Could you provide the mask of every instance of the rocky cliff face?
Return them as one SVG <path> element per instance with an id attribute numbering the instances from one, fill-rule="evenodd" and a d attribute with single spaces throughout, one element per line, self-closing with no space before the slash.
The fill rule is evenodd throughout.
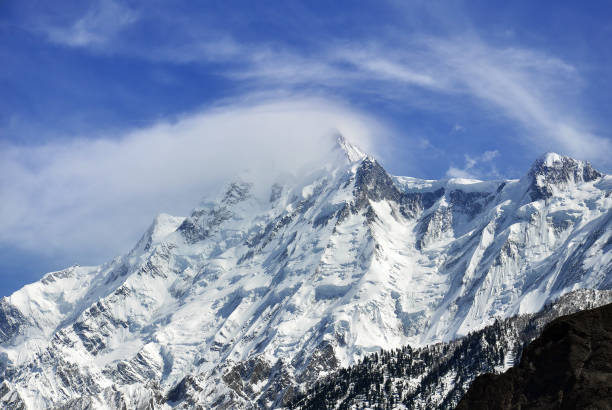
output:
<path id="1" fill-rule="evenodd" d="M 611 177 L 597 172 L 584 162 L 551 155 L 544 157 L 520 180 L 486 182 L 456 179 L 436 181 L 390 176 L 378 162 L 340 138 L 324 163 L 297 175 L 283 177 L 269 187 L 244 179 L 230 183 L 218 199 L 198 205 L 188 217 L 160 215 L 130 253 L 97 267 L 74 267 L 52 273 L 0 301 L 0 381 L 13 402 L 33 408 L 131 407 L 279 407 L 289 402 L 299 390 L 340 367 L 353 364 L 371 352 L 408 345 L 415 347 L 456 339 L 505 317 L 539 311 L 545 303 L 577 288 L 612 288 Z"/>
<path id="2" fill-rule="evenodd" d="M 457 409 L 583 409 L 609 409 L 612 402 L 612 303 L 604 306 L 560 318 L 548 325 L 540 336 L 525 349 L 518 365 L 499 375 L 487 374 L 477 378 L 457 407 Z"/>

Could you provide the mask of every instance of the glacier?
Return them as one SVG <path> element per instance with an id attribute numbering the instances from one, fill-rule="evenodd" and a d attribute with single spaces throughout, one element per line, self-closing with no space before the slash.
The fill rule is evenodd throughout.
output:
<path id="1" fill-rule="evenodd" d="M 279 178 L 272 186 L 263 186 L 246 175 L 228 184 L 216 200 L 201 202 L 187 218 L 160 214 L 130 252 L 98 267 L 75 266 L 53 273 L 0 300 L 0 402 L 6 408 L 281 408 L 301 389 L 338 368 L 352 365 L 369 353 L 409 345 L 416 348 L 461 337 L 506 317 L 537 312 L 546 304 L 576 289 L 612 289 L 612 179 L 585 162 L 551 153 L 538 158 L 524 177 L 514 180 L 484 181 L 464 179 L 428 180 L 389 175 L 377 160 L 339 136 L 324 160 Z"/>

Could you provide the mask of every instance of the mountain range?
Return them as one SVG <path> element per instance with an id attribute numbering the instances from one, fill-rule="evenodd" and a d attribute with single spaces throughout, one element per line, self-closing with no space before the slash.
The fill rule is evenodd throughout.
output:
<path id="1" fill-rule="evenodd" d="M 409 346 L 414 349 L 450 343 L 512 316 L 535 314 L 562 296 L 581 289 L 612 289 L 612 176 L 601 173 L 585 162 L 551 153 L 539 157 L 520 180 L 484 181 L 465 179 L 427 180 L 389 175 L 377 160 L 339 136 L 323 160 L 279 179 L 269 186 L 245 176 L 228 184 L 216 200 L 201 202 L 187 218 L 160 214 L 131 251 L 98 267 L 75 266 L 53 273 L 0 300 L 0 404 L 7 408 L 278 408 L 290 405 L 316 382 L 383 349 L 390 350 Z"/>

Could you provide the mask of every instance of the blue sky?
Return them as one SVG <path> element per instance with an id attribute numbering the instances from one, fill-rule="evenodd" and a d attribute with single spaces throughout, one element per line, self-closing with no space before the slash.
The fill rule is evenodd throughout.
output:
<path id="1" fill-rule="evenodd" d="M 609 2 L 373 1 L 304 2 L 112 1 L 54 2 L 0 1 L 0 115 L 0 295 L 7 294 L 45 272 L 71 265 L 100 263 L 128 250 L 158 212 L 183 214 L 237 169 L 275 162 L 279 168 L 316 153 L 321 135 L 336 129 L 374 153 L 391 173 L 427 178 L 466 177 L 489 179 L 521 177 L 539 153 L 553 151 L 591 161 L 599 170 L 611 171 L 612 75 L 612 9 Z"/>

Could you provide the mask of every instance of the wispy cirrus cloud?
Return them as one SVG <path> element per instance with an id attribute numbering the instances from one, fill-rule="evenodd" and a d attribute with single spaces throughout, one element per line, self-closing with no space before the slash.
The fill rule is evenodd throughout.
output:
<path id="1" fill-rule="evenodd" d="M 349 99 L 355 95 L 393 100 L 409 108 L 440 111 L 446 97 L 471 99 L 482 111 L 505 119 L 515 130 L 515 139 L 534 155 L 542 151 L 556 151 L 610 166 L 612 161 L 606 153 L 612 149 L 610 138 L 593 131 L 601 128 L 580 109 L 581 91 L 586 80 L 572 63 L 549 53 L 512 43 L 494 44 L 478 34 L 477 30 L 451 31 L 446 34 L 422 34 L 406 35 L 396 31 L 378 31 L 376 37 L 338 40 L 313 38 L 309 48 L 292 47 L 282 42 L 268 39 L 256 41 L 239 37 L 210 20 L 191 19 L 187 16 L 171 12 L 154 12 L 141 4 L 138 9 L 131 9 L 112 0 L 97 0 L 84 14 L 63 25 L 46 25 L 44 31 L 50 41 L 60 44 L 172 64 L 202 64 L 204 70 L 226 78 L 246 88 L 249 92 L 274 89 L 301 91 L 320 90 Z M 124 36 L 125 28 L 146 23 L 172 35 L 153 39 Z M 431 5 L 429 12 L 440 15 L 443 23 L 466 18 L 456 6 L 452 13 Z"/>
<path id="2" fill-rule="evenodd" d="M 580 91 L 584 80 L 576 68 L 561 59 L 529 49 L 512 47 L 496 48 L 474 38 L 443 39 L 437 38 L 424 38 L 415 42 L 410 42 L 394 50 L 385 46 L 373 47 L 366 52 L 361 51 L 355 56 L 345 52 L 330 53 L 342 56 L 340 60 L 331 60 L 329 65 L 348 63 L 352 65 L 347 76 L 337 75 L 350 81 L 356 79 L 362 81 L 375 80 L 379 82 L 379 91 L 391 97 L 401 99 L 405 91 L 399 85 L 421 89 L 432 93 L 431 98 L 437 98 L 441 95 L 461 95 L 472 98 L 487 111 L 503 116 L 517 126 L 518 141 L 531 146 L 537 151 L 558 150 L 565 154 L 610 165 L 612 161 L 607 153 L 612 150 L 611 139 L 594 134 L 590 119 L 580 111 Z M 420 98 L 429 99 L 427 95 L 420 94 Z"/>
<path id="3" fill-rule="evenodd" d="M 584 80 L 576 68 L 560 59 L 528 49 L 514 48 L 497 49 L 478 41 L 463 41 L 458 45 L 444 41 L 432 40 L 430 44 L 436 58 L 448 68 L 449 77 L 457 87 L 455 91 L 469 94 L 494 107 L 502 114 L 519 124 L 523 132 L 522 142 L 534 143 L 536 148 L 542 150 L 560 150 L 567 154 L 581 158 L 594 160 L 610 164 L 610 159 L 605 152 L 609 152 L 612 146 L 609 139 L 594 134 L 590 129 L 590 122 L 580 111 L 578 105 L 580 89 Z"/>
<path id="4" fill-rule="evenodd" d="M 57 23 L 48 23 L 37 27 L 46 34 L 51 42 L 62 45 L 73 47 L 80 47 L 97 48 L 110 46 L 113 41 L 121 31 L 138 20 L 138 13 L 122 4 L 111 0 L 99 0 L 90 7 L 83 16 L 79 17 L 76 21 L 61 25 Z"/>
<path id="5" fill-rule="evenodd" d="M 610 165 L 611 160 L 607 154 L 612 148 L 610 139 L 596 134 L 590 119 L 579 110 L 580 91 L 585 81 L 575 67 L 563 60 L 539 51 L 518 47 L 495 47 L 474 36 L 451 38 L 421 37 L 393 45 L 382 43 L 327 45 L 317 54 L 305 55 L 281 48 L 244 46 L 232 41 L 226 43 L 221 52 L 214 52 L 215 46 L 190 49 L 186 44 L 182 53 L 189 56 L 190 61 L 217 62 L 226 58 L 232 65 L 219 74 L 237 81 L 249 82 L 252 86 L 261 88 L 280 87 L 335 89 L 351 93 L 361 90 L 421 108 L 437 109 L 434 101 L 447 95 L 470 98 L 486 112 L 501 116 L 516 127 L 517 140 L 534 154 L 550 150 Z M 164 55 L 171 59 L 177 56 Z M 419 98 L 413 97 L 416 90 Z"/>

